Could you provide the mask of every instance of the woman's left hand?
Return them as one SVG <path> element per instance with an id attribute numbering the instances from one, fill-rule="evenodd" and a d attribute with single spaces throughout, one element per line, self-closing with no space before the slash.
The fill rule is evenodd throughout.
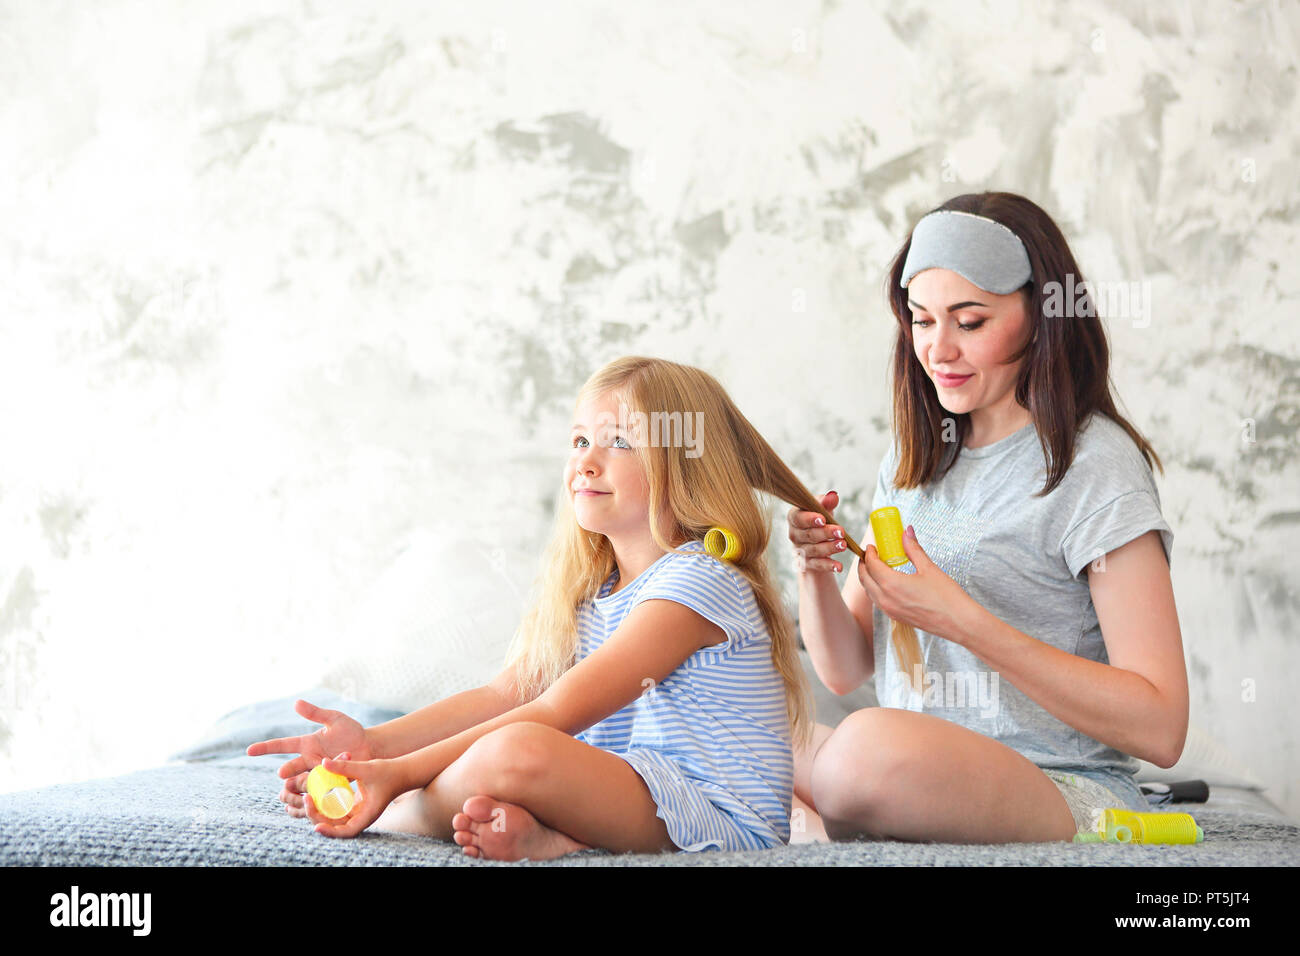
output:
<path id="1" fill-rule="evenodd" d="M 316 832 L 333 837 L 354 837 L 374 823 L 396 796 L 408 789 L 400 781 L 400 775 L 393 759 L 377 759 L 362 761 L 341 759 L 351 755 L 345 754 L 338 759 L 327 759 L 322 762 L 326 770 L 346 776 L 350 780 L 357 780 L 360 792 L 357 801 L 345 817 L 333 820 L 320 812 L 309 795 L 303 793 L 303 806 L 307 816 L 316 826 Z"/>
<path id="2" fill-rule="evenodd" d="M 859 580 L 875 606 L 892 619 L 946 639 L 958 641 L 960 632 L 959 622 L 978 605 L 957 583 L 930 560 L 917 541 L 912 527 L 908 526 L 903 538 L 904 550 L 916 570 L 915 574 L 900 573 L 881 560 L 875 547 L 869 544 L 865 547 L 865 557 L 858 561 Z"/>

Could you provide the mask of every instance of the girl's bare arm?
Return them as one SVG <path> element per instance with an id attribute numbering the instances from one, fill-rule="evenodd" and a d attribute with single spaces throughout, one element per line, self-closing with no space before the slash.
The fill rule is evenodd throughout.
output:
<path id="1" fill-rule="evenodd" d="M 570 734 L 578 733 L 622 709 L 666 677 L 700 648 L 724 642 L 725 632 L 688 607 L 669 600 L 649 600 L 636 607 L 599 649 L 572 667 L 539 697 L 399 759 L 401 781 L 406 790 L 427 785 L 479 738 L 504 725 L 517 722 L 538 722 Z"/>
<path id="2" fill-rule="evenodd" d="M 373 758 L 391 758 L 405 755 L 506 713 L 524 702 L 516 686 L 514 665 L 508 665 L 488 684 L 443 699 L 411 713 L 366 729 L 366 734 Z"/>

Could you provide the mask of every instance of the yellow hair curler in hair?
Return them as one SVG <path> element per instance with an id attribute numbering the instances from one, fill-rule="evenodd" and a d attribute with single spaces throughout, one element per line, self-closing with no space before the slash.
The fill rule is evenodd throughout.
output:
<path id="1" fill-rule="evenodd" d="M 903 546 L 904 530 L 899 509 L 891 506 L 878 509 L 870 513 L 870 522 L 878 553 L 882 561 L 891 567 L 901 566 L 909 561 Z"/>
<path id="2" fill-rule="evenodd" d="M 1075 836 L 1075 842 L 1097 842 L 1151 844 L 1194 844 L 1204 842 L 1204 831 L 1195 822 L 1192 816 L 1186 813 L 1140 812 L 1116 808 L 1106 808 L 1099 816 L 1095 832 L 1081 832 Z"/>
<path id="3" fill-rule="evenodd" d="M 715 526 L 708 531 L 704 538 L 704 546 L 707 553 L 716 558 L 726 561 L 732 561 L 741 556 L 742 550 L 739 539 L 736 533 L 727 528 L 720 526 Z"/>
<path id="4" fill-rule="evenodd" d="M 322 764 L 313 768 L 307 776 L 307 791 L 319 811 L 330 819 L 338 819 L 347 815 L 353 804 L 353 794 L 347 777 L 326 770 Z"/>

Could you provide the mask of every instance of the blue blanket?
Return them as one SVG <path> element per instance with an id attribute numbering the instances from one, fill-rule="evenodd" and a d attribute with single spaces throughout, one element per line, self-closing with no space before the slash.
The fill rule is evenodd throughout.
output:
<path id="1" fill-rule="evenodd" d="M 1194 846 L 1149 846 L 1086 844 L 963 845 L 865 841 L 830 844 L 804 844 L 755 852 L 646 855 L 616 855 L 594 849 L 543 864 L 503 864 L 469 859 L 452 843 L 404 834 L 367 832 L 349 841 L 316 835 L 309 821 L 288 816 L 278 799 L 280 755 L 249 758 L 242 753 L 252 741 L 307 732 L 318 727 L 292 713 L 293 697 L 251 705 L 227 716 L 172 764 L 119 777 L 0 795 L 0 865 L 141 866 L 220 866 L 425 865 L 429 866 L 790 865 L 851 866 L 906 865 L 1058 865 L 1077 866 L 1295 865 L 1300 858 L 1300 827 L 1253 791 L 1215 787 L 1208 803 L 1173 807 L 1193 814 L 1206 832 L 1205 843 Z M 369 725 L 397 715 L 314 690 L 304 695 L 321 706 L 343 709 Z"/>

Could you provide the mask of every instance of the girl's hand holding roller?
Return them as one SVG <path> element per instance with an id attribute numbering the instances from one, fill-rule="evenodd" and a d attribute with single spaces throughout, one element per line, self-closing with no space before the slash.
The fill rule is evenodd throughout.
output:
<path id="1" fill-rule="evenodd" d="M 843 529 L 838 525 L 826 523 L 824 518 L 816 512 L 791 509 L 788 513 L 788 536 L 795 548 L 799 569 L 810 571 L 841 571 L 843 566 L 834 557 L 846 548 Z M 829 514 L 838 503 L 838 494 L 832 490 L 819 500 Z"/>
<path id="2" fill-rule="evenodd" d="M 331 819 L 318 810 L 309 796 L 304 794 L 304 814 L 315 824 L 317 833 L 334 837 L 354 837 L 375 822 L 396 797 L 412 788 L 399 763 L 402 758 L 361 760 L 353 759 L 354 754 L 344 753 L 337 758 L 327 759 L 322 763 L 325 769 L 356 781 L 358 785 L 359 798 L 347 815 L 338 819 Z"/>
<path id="3" fill-rule="evenodd" d="M 859 581 L 875 606 L 892 619 L 961 644 L 962 627 L 971 612 L 981 610 L 980 606 L 950 577 L 931 561 L 918 542 L 910 525 L 902 539 L 905 552 L 917 572 L 913 574 L 901 573 L 881 560 L 874 545 L 865 545 L 865 556 L 858 564 Z"/>
<path id="4" fill-rule="evenodd" d="M 372 750 L 365 728 L 357 721 L 341 712 L 319 708 L 304 700 L 298 700 L 295 705 L 296 712 L 306 719 L 325 725 L 314 733 L 293 737 L 278 738 L 254 743 L 247 748 L 246 753 L 251 756 L 275 753 L 291 753 L 300 755 L 280 766 L 279 776 L 285 780 L 284 788 L 279 796 L 291 816 L 307 816 L 304 807 L 307 773 L 325 759 L 347 751 L 358 759 L 367 760 L 372 757 Z"/>

